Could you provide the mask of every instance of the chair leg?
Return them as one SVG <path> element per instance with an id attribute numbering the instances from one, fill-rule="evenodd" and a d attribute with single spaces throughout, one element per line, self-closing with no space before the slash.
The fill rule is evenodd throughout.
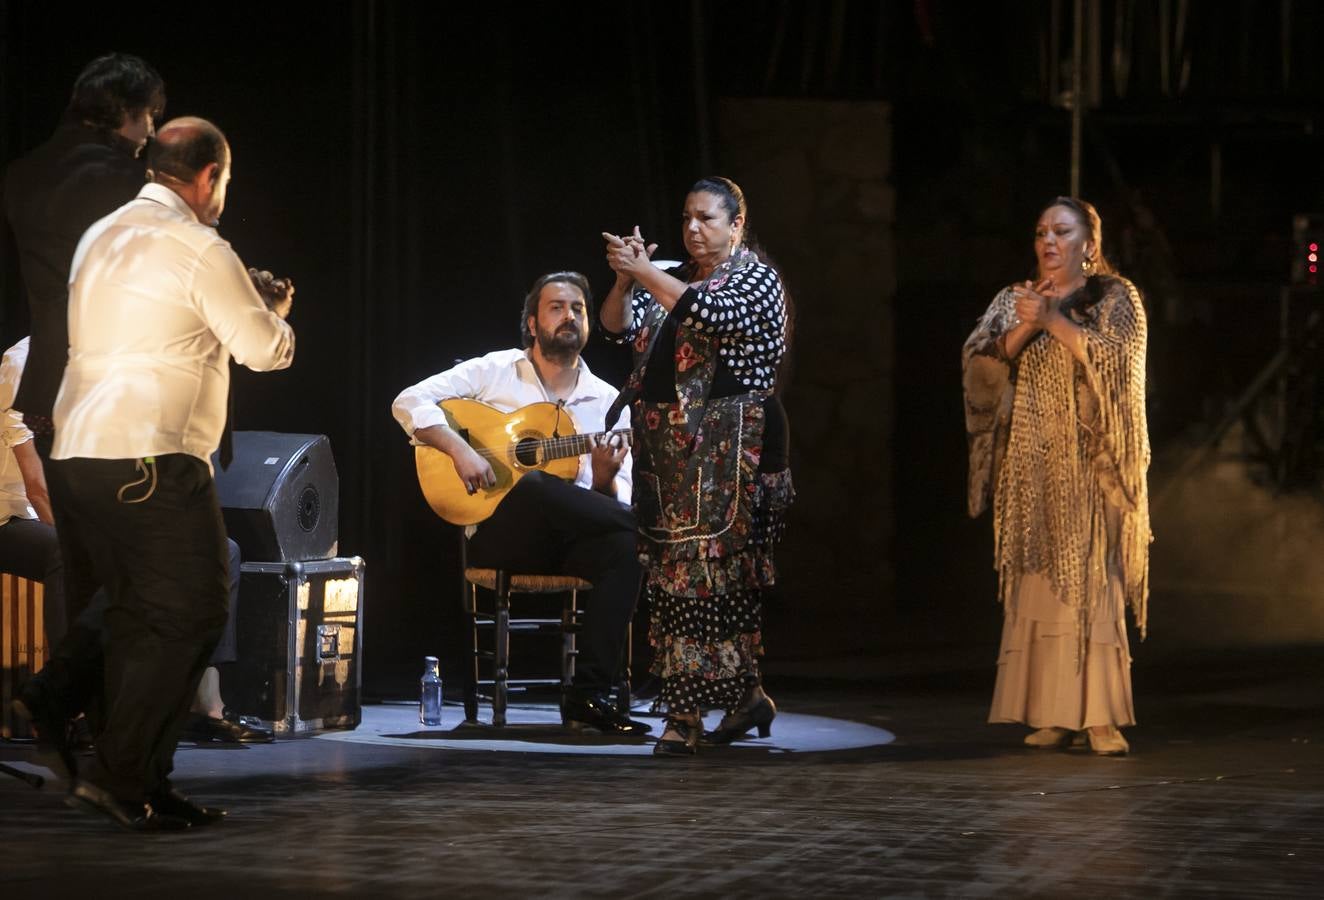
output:
<path id="1" fill-rule="evenodd" d="M 503 728 L 506 724 L 507 697 L 509 672 L 510 577 L 508 572 L 499 569 L 496 574 L 495 645 L 493 705 L 492 725 Z"/>
<path id="2" fill-rule="evenodd" d="M 631 679 L 631 671 L 633 658 L 632 645 L 632 637 L 633 623 L 627 626 L 624 661 L 618 686 L 618 692 L 617 703 L 618 711 L 624 715 L 628 716 L 631 709 L 631 692 L 632 688 Z"/>
<path id="3" fill-rule="evenodd" d="M 464 698 L 464 712 L 466 721 L 472 723 L 477 722 L 478 708 L 478 686 L 480 657 L 476 605 L 476 588 L 471 585 L 467 588 L 469 601 L 467 607 L 468 622 L 470 634 L 469 643 L 469 659 L 465 669 Z"/>
<path id="4" fill-rule="evenodd" d="M 567 723 L 564 710 L 566 702 L 572 688 L 576 654 L 575 624 L 577 619 L 577 591 L 571 590 L 566 594 L 563 602 L 561 618 L 560 690 L 560 704 L 563 724 Z"/>
<path id="5" fill-rule="evenodd" d="M 572 590 L 569 594 L 569 605 L 563 616 L 562 630 L 563 634 L 562 669 L 562 684 L 563 690 L 569 690 L 572 685 L 576 669 L 577 649 L 577 628 L 578 622 L 577 591 Z"/>

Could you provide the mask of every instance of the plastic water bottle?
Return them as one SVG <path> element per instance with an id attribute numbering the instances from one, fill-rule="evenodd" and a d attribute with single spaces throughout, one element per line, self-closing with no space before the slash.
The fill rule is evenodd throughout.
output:
<path id="1" fill-rule="evenodd" d="M 437 657 L 427 655 L 424 660 L 424 672 L 421 680 L 421 690 L 419 710 L 419 718 L 422 725 L 433 726 L 440 725 L 442 720 L 442 681 L 439 674 L 439 662 Z"/>

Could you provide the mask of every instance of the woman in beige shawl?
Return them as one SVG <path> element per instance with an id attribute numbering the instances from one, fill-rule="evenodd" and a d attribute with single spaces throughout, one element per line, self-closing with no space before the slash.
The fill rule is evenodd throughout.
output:
<path id="1" fill-rule="evenodd" d="M 1090 203 L 1059 196 L 1042 212 L 1035 230 L 1038 278 L 1002 289 L 963 347 L 963 374 L 970 459 L 968 510 L 973 517 L 992 504 L 995 536 L 995 562 L 1005 623 L 989 722 L 1023 722 L 1036 730 L 1024 742 L 1033 747 L 1064 747 L 1080 733 L 1097 754 L 1123 754 L 1129 749 L 1118 728 L 1135 724 L 1124 608 L 1128 603 L 1144 636 L 1148 585 L 1149 524 L 1146 473 L 1150 459 L 1144 396 L 1146 318 L 1137 288 L 1115 272 L 1102 253 L 1101 219 Z"/>

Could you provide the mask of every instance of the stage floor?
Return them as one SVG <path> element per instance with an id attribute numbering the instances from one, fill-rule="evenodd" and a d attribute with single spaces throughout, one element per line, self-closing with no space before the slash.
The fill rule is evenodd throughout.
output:
<path id="1" fill-rule="evenodd" d="M 845 673 L 833 680 L 768 676 L 781 710 L 771 737 L 685 759 L 653 759 L 647 741 L 617 742 L 565 732 L 547 707 L 518 706 L 506 730 L 461 725 L 454 705 L 440 729 L 421 729 L 410 704 L 368 705 L 361 729 L 246 747 L 180 745 L 175 780 L 189 794 L 232 811 L 225 824 L 180 835 L 139 838 L 62 804 L 59 782 L 35 792 L 16 779 L 0 777 L 0 885 L 6 898 L 153 897 L 461 896 L 980 896 L 1316 897 L 1324 883 L 1324 648 L 1194 659 L 1136 668 L 1135 683 L 1141 725 L 1129 731 L 1133 753 L 1124 759 L 1022 748 L 1023 728 L 983 725 L 992 671 Z M 0 743 L 0 761 L 29 765 L 31 748 Z"/>

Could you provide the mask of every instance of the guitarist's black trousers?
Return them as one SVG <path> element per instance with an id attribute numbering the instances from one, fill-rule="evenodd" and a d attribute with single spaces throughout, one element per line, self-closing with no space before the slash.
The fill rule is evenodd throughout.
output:
<path id="1" fill-rule="evenodd" d="M 642 572 L 636 552 L 636 524 L 633 512 L 613 499 L 542 472 L 531 472 L 521 477 L 489 518 L 481 524 L 469 542 L 468 559 L 472 565 L 530 574 L 566 574 L 583 578 L 595 585 L 583 605 L 574 682 L 576 692 L 604 695 L 614 686 L 622 662 L 627 632 L 640 588 Z"/>

